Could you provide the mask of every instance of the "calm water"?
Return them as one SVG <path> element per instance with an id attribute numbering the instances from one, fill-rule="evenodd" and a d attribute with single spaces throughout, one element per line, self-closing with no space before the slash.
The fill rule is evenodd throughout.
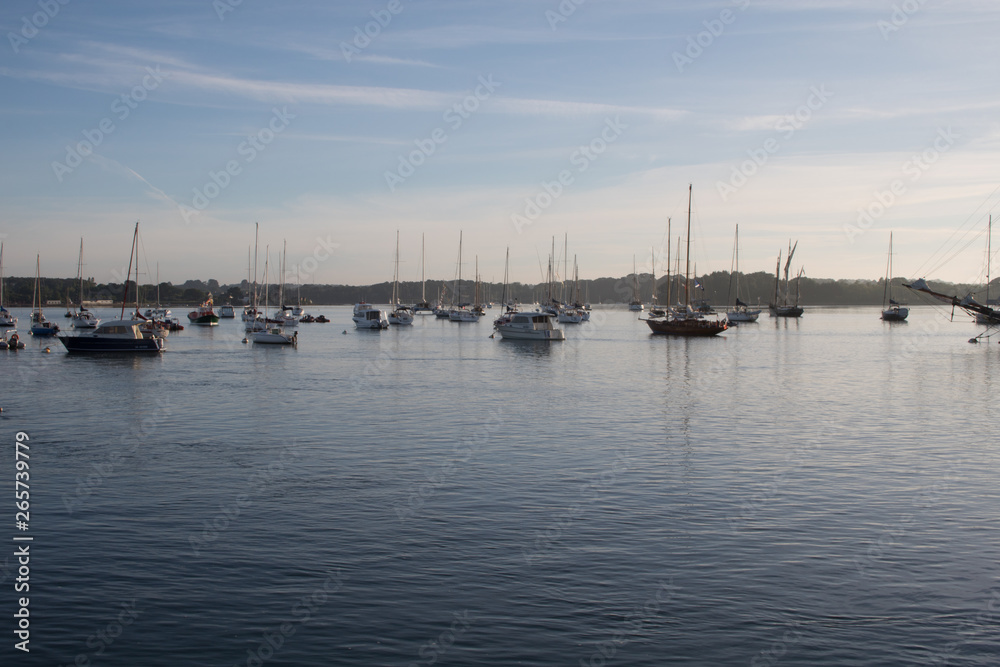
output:
<path id="1" fill-rule="evenodd" d="M 5 550 L 2 664 L 155 665 L 996 665 L 1000 651 L 1000 502 L 994 388 L 1000 381 L 1000 344 L 966 344 L 979 327 L 946 322 L 931 308 L 915 308 L 905 325 L 883 324 L 876 308 L 810 309 L 800 321 L 762 320 L 707 341 L 654 337 L 625 310 L 597 311 L 590 326 L 564 325 L 569 341 L 550 345 L 489 339 L 489 322 L 463 326 L 423 316 L 412 329 L 357 333 L 347 308 L 325 308 L 332 324 L 301 324 L 298 350 L 244 346 L 240 321 L 172 334 L 163 356 L 147 358 L 69 358 L 57 340 L 0 356 L 4 377 L 2 432 L 11 448 L 18 429 L 31 435 L 31 654 L 13 651 L 12 547 Z"/>

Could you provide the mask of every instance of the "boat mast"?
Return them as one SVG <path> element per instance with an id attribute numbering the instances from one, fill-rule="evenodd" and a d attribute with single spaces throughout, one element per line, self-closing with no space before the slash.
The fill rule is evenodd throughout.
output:
<path id="1" fill-rule="evenodd" d="M 774 293 L 773 303 L 776 309 L 779 305 L 778 300 L 779 293 L 780 271 L 781 263 L 780 258 L 781 256 L 779 248 L 779 253 L 776 264 L 775 284 Z"/>
<path id="2" fill-rule="evenodd" d="M 691 212 L 692 186 L 693 185 L 689 184 L 689 199 L 687 223 L 686 256 L 685 281 L 685 302 L 688 307 L 690 306 L 690 244 L 691 236 L 690 232 Z"/>
<path id="3" fill-rule="evenodd" d="M 738 300 L 739 289 L 738 278 L 738 225 L 737 223 L 734 241 L 734 246 L 732 268 L 730 276 L 729 287 L 730 299 L 732 302 L 734 294 L 733 291 L 734 276 L 735 276 L 736 286 L 735 299 Z"/>
<path id="4" fill-rule="evenodd" d="M 657 288 L 655 272 L 655 250 L 651 247 L 651 272 L 652 280 L 651 301 L 651 305 L 654 306 L 656 305 L 656 288 Z"/>
<path id="5" fill-rule="evenodd" d="M 421 267 L 421 281 L 422 285 L 421 298 L 421 302 L 422 304 L 426 303 L 425 288 L 425 242 L 424 235 L 422 232 L 422 244 Z"/>
<path id="6" fill-rule="evenodd" d="M 671 220 L 668 216 L 668 232 L 667 239 L 668 243 L 666 264 L 667 270 L 666 278 L 667 290 L 666 306 L 669 310 L 671 302 L 671 277 L 670 272 L 671 250 Z"/>
<path id="7" fill-rule="evenodd" d="M 883 294 L 883 309 L 887 308 L 887 299 L 891 304 L 891 288 L 889 287 L 891 279 L 891 268 L 892 246 L 893 245 L 892 238 L 892 232 L 890 232 L 890 237 L 889 250 L 887 260 L 887 264 L 886 277 Z"/>
<path id="8" fill-rule="evenodd" d="M 128 281 L 130 277 L 134 257 L 138 273 L 136 249 L 139 222 L 137 221 L 135 227 L 132 246 L 130 254 L 130 260 L 124 288 L 125 288 L 123 296 L 120 319 L 124 321 L 124 312 L 127 300 L 128 285 Z M 138 292 L 138 283 L 136 286 Z"/>
<path id="9" fill-rule="evenodd" d="M 84 309 L 83 304 L 83 277 L 82 272 L 83 264 L 82 260 L 83 246 L 83 238 L 81 237 L 79 258 L 78 265 L 79 284 L 80 302 L 80 308 L 81 312 Z"/>
<path id="10" fill-rule="evenodd" d="M 395 255 L 395 260 L 393 284 L 392 295 L 392 306 L 398 306 L 398 273 L 399 251 L 399 231 L 397 228 L 397 241 Z"/>
<path id="11" fill-rule="evenodd" d="M 40 255 L 36 255 L 36 280 L 33 292 L 33 301 L 32 305 L 33 313 L 38 313 L 38 316 L 33 318 L 37 323 L 42 321 L 40 305 L 40 299 L 38 299 L 40 276 Z M 36 301 L 39 304 L 36 310 Z"/>
<path id="12" fill-rule="evenodd" d="M 254 321 L 256 321 L 259 302 L 259 298 L 257 280 L 257 267 L 258 253 L 259 231 L 259 223 L 255 223 L 255 238 L 253 262 L 253 271 L 252 304 L 254 315 Z"/>
<path id="13" fill-rule="evenodd" d="M 461 309 L 461 285 L 462 277 L 461 279 L 462 256 L 462 239 L 463 233 L 460 229 L 459 257 L 458 264 L 458 278 L 456 294 L 456 306 Z"/>
<path id="14" fill-rule="evenodd" d="M 990 271 L 991 257 L 991 214 L 990 214 L 988 225 L 987 263 L 986 278 L 986 296 L 985 305 L 989 306 Z"/>

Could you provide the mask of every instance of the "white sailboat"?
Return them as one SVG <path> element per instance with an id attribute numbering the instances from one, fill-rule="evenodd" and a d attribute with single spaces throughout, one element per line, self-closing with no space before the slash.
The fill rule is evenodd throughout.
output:
<path id="1" fill-rule="evenodd" d="M 74 328 L 81 329 L 92 329 L 97 327 L 100 321 L 93 313 L 85 308 L 84 303 L 83 257 L 83 240 L 81 237 L 78 265 L 79 295 L 79 309 L 72 314 L 71 324 Z"/>
<path id="2" fill-rule="evenodd" d="M 259 223 L 255 223 L 255 240 L 253 254 L 253 279 L 252 286 L 249 282 L 249 257 L 248 260 L 248 284 L 251 288 L 250 304 L 245 308 L 242 318 L 245 324 L 245 332 L 250 333 L 260 331 L 264 331 L 268 328 L 264 317 L 260 310 L 260 302 L 259 291 L 257 281 L 257 268 L 259 233 Z"/>
<path id="3" fill-rule="evenodd" d="M 287 241 L 284 241 L 283 250 L 280 263 L 279 298 L 280 310 L 275 313 L 275 319 L 282 328 L 296 328 L 300 318 L 294 314 L 294 309 L 285 305 L 284 294 L 284 283 L 286 270 L 287 250 Z"/>
<path id="4" fill-rule="evenodd" d="M 761 312 L 761 309 L 751 310 L 748 304 L 740 300 L 739 279 L 740 277 L 738 259 L 738 225 L 737 223 L 734 240 L 734 245 L 733 266 L 730 275 L 730 295 L 734 300 L 733 306 L 726 312 L 726 321 L 731 324 L 748 323 L 752 323 L 757 321 Z"/>
<path id="5" fill-rule="evenodd" d="M 893 243 L 892 232 L 890 232 L 889 249 L 888 253 L 886 277 L 884 287 L 883 304 L 881 314 L 882 321 L 897 322 L 905 321 L 908 315 L 908 308 L 893 299 L 891 286 L 892 276 L 892 245 Z"/>
<path id="6" fill-rule="evenodd" d="M 422 233 L 421 273 L 421 300 L 413 308 L 413 313 L 428 314 L 433 313 L 435 309 L 433 305 L 427 301 L 425 291 L 426 286 L 425 275 L 425 243 L 424 236 Z"/>
<path id="7" fill-rule="evenodd" d="M 267 328 L 250 333 L 250 338 L 255 344 L 276 345 L 297 345 L 297 331 L 293 334 L 287 334 L 281 326 Z M 268 302 L 268 274 L 269 250 L 266 248 L 265 265 L 265 283 L 264 292 L 265 296 L 264 313 L 265 321 L 267 320 Z"/>
<path id="8" fill-rule="evenodd" d="M 467 308 L 467 304 L 463 304 L 461 298 L 462 274 L 462 233 L 460 230 L 460 238 L 458 263 L 457 286 L 455 291 L 456 299 L 454 306 L 449 312 L 449 320 L 453 322 L 469 322 L 473 323 L 479 321 L 479 317 L 471 310 Z"/>
<path id="9" fill-rule="evenodd" d="M 391 325 L 405 326 L 413 324 L 414 317 L 413 310 L 408 306 L 401 305 L 399 299 L 398 279 L 399 257 L 399 229 L 397 231 L 395 258 L 395 263 L 391 301 L 392 309 L 388 316 L 388 320 Z"/>

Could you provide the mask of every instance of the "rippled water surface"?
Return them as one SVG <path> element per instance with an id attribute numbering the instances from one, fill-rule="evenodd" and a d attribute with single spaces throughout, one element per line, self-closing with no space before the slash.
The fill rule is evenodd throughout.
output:
<path id="1" fill-rule="evenodd" d="M 762 320 L 706 341 L 654 337 L 625 310 L 597 310 L 589 326 L 565 325 L 568 341 L 545 345 L 491 339 L 489 321 L 466 325 L 420 317 L 414 327 L 377 333 L 354 331 L 349 308 L 325 308 L 331 324 L 301 324 L 298 350 L 243 345 L 239 320 L 172 334 L 161 357 L 69 358 L 57 341 L 29 340 L 26 351 L 0 353 L 4 377 L 0 421 L 10 450 L 19 429 L 31 436 L 31 655 L 13 651 L 13 556 L 3 561 L 4 664 L 153 665 L 995 665 L 1000 654 L 1000 529 L 995 386 L 1000 382 L 1000 344 L 965 342 L 980 329 L 918 306 L 904 325 L 885 325 L 874 308 L 810 309 L 800 321 Z M 16 532 L 9 503 L 8 544 Z"/>

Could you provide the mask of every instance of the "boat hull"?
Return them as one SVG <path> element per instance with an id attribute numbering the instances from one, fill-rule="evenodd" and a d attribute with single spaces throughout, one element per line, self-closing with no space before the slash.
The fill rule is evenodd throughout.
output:
<path id="1" fill-rule="evenodd" d="M 665 319 L 647 319 L 646 323 L 654 334 L 658 334 L 691 337 L 708 337 L 717 335 L 728 329 L 727 325 L 723 322 L 695 319 Z"/>
<path id="2" fill-rule="evenodd" d="M 254 344 L 275 345 L 290 345 L 295 346 L 297 343 L 297 334 L 290 335 L 278 332 L 268 331 L 259 331 L 251 334 L 250 337 Z"/>
<path id="3" fill-rule="evenodd" d="M 82 335 L 80 336 L 59 336 L 59 340 L 63 343 L 68 353 L 74 354 L 79 353 L 158 353 L 163 349 L 163 338 L 107 338 Z"/>
<path id="4" fill-rule="evenodd" d="M 514 340 L 555 341 L 560 341 L 565 340 L 565 333 L 559 329 L 528 330 L 516 327 L 512 327 L 507 325 L 498 325 L 496 329 L 503 339 Z"/>
<path id="5" fill-rule="evenodd" d="M 773 317 L 797 318 L 803 315 L 804 309 L 798 306 L 772 306 L 769 307 L 770 315 Z"/>
<path id="6" fill-rule="evenodd" d="M 732 324 L 745 323 L 752 323 L 757 321 L 761 311 L 757 310 L 758 311 L 731 311 L 726 314 L 726 318 L 727 322 Z"/>

